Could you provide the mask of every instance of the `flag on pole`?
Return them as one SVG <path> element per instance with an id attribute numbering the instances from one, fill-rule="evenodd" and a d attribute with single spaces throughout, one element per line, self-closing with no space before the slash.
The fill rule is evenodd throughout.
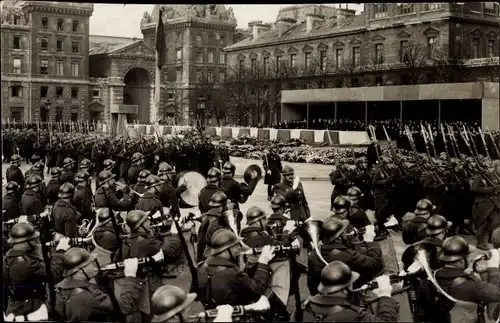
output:
<path id="1" fill-rule="evenodd" d="M 164 26 L 162 19 L 162 14 L 163 10 L 161 8 L 159 11 L 159 15 L 156 30 L 156 45 L 155 47 L 158 55 L 157 58 L 157 62 L 156 62 L 159 69 L 161 69 L 165 62 L 165 54 L 166 44 Z"/>

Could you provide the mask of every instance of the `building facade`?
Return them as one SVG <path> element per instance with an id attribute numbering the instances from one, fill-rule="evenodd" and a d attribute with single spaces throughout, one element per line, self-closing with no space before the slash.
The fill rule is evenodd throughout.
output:
<path id="1" fill-rule="evenodd" d="M 239 83 L 251 86 L 252 81 L 262 87 L 264 83 L 275 83 L 276 91 L 313 88 L 330 88 L 397 85 L 431 83 L 447 83 L 471 81 L 489 81 L 498 82 L 498 63 L 500 35 L 499 7 L 497 3 L 472 2 L 468 3 L 448 3 L 364 4 L 364 11 L 359 15 L 353 10 L 306 5 L 282 9 L 274 25 L 254 24 L 251 37 L 225 48 L 233 74 L 233 84 L 246 75 L 250 75 L 249 80 Z M 252 116 L 253 122 L 275 123 L 281 114 L 269 106 L 256 116 Z M 255 112 L 257 88 L 252 88 L 253 99 L 247 100 L 250 106 L 237 102 L 231 104 Z M 279 95 L 275 102 L 279 107 Z"/>
<path id="2" fill-rule="evenodd" d="M 5 1 L 3 5 L 1 27 L 1 39 L 2 43 L 1 56 L 1 99 L 3 119 L 55 121 L 87 119 L 86 109 L 89 98 L 89 74 L 88 70 L 89 34 L 89 19 L 93 11 L 93 4 L 38 1 Z"/>
<path id="3" fill-rule="evenodd" d="M 154 46 L 155 42 L 155 32 L 160 10 L 162 8 L 166 37 L 166 49 L 165 65 L 162 69 L 162 84 L 166 90 L 162 92 L 161 104 L 159 113 L 160 117 L 175 117 L 177 124 L 194 124 L 198 118 L 204 120 L 216 117 L 220 97 L 216 95 L 220 83 L 224 82 L 227 58 L 224 47 L 229 46 L 247 36 L 246 31 L 236 30 L 237 23 L 232 8 L 226 9 L 224 5 L 156 5 L 151 14 L 145 13 L 141 25 L 145 43 Z"/>

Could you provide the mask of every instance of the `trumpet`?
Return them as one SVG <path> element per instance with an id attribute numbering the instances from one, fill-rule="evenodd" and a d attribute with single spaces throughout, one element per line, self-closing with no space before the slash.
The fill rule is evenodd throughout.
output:
<path id="1" fill-rule="evenodd" d="M 162 250 L 161 249 L 158 253 L 151 257 L 146 257 L 138 259 L 138 264 L 141 265 L 149 264 L 162 263 L 164 260 L 164 255 Z M 100 271 L 111 271 L 119 269 L 124 268 L 124 262 L 116 262 L 118 263 L 113 263 L 101 268 Z"/>
<path id="2" fill-rule="evenodd" d="M 300 246 L 293 245 L 289 246 L 277 245 L 276 246 L 272 246 L 274 252 L 277 253 L 285 254 L 292 253 L 296 252 L 300 250 Z M 253 249 L 247 250 L 242 252 L 243 255 L 256 255 L 262 253 L 263 248 L 251 248 Z"/>
<path id="3" fill-rule="evenodd" d="M 79 237 L 77 238 L 70 238 L 69 243 L 72 246 L 76 246 L 85 245 L 92 242 L 92 238 L 83 238 Z M 45 245 L 49 247 L 56 247 L 60 240 L 58 239 L 59 240 L 50 241 L 45 243 Z"/>
<path id="4" fill-rule="evenodd" d="M 399 272 L 401 273 L 390 274 L 389 277 L 391 284 L 396 284 L 420 272 L 420 270 L 421 266 L 411 266 L 408 272 L 404 271 Z M 377 282 L 376 280 L 372 280 L 359 288 L 358 289 L 354 289 L 353 292 L 369 290 L 377 289 L 379 287 Z"/>
<path id="5" fill-rule="evenodd" d="M 261 314 L 265 313 L 270 310 L 271 307 L 268 298 L 265 296 L 261 296 L 259 300 L 255 303 L 243 306 L 240 305 L 233 307 L 232 317 L 240 317 L 246 314 Z M 218 314 L 218 309 L 212 309 L 200 313 L 196 315 L 189 316 L 189 319 L 193 320 L 201 318 L 216 318 Z"/>
<path id="6" fill-rule="evenodd" d="M 481 274 L 486 272 L 487 271 L 487 267 L 485 264 L 481 264 L 481 262 L 490 260 L 492 256 L 491 252 L 489 251 L 488 251 L 483 254 L 482 254 L 475 258 L 475 259 L 473 262 L 472 268 L 475 273 Z"/>
<path id="7" fill-rule="evenodd" d="M 120 182 L 116 182 L 116 185 L 118 189 L 122 190 L 124 189 L 126 185 Z M 144 194 L 142 193 L 140 193 L 130 188 L 129 187 L 130 192 L 135 194 L 139 196 L 139 197 L 143 197 Z"/>
<path id="8" fill-rule="evenodd" d="M 48 216 L 50 212 L 47 211 L 49 210 L 47 210 L 42 213 L 33 215 L 30 215 L 26 216 L 28 222 L 34 222 L 44 218 Z M 21 217 L 16 218 L 12 219 L 11 219 L 5 222 L 5 224 L 10 225 L 14 224 L 19 223 Z"/>

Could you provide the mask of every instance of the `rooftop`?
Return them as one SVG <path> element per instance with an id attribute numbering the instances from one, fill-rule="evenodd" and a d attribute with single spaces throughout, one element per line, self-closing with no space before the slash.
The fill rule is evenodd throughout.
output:
<path id="1" fill-rule="evenodd" d="M 90 35 L 89 38 L 89 55 L 105 54 L 113 52 L 128 46 L 134 43 L 142 41 L 142 39 L 140 38 L 116 37 L 114 36 Z"/>

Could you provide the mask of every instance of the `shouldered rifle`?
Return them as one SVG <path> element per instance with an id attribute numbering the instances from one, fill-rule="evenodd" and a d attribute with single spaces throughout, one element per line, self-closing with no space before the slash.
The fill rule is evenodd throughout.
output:
<path id="1" fill-rule="evenodd" d="M 41 230 L 41 237 L 40 235 L 42 253 L 45 265 L 45 271 L 46 271 L 49 296 L 50 303 L 52 304 L 51 309 L 54 310 L 56 305 L 55 306 L 56 299 L 54 279 L 51 268 L 51 263 L 50 252 L 46 244 L 52 240 L 52 234 L 50 229 L 51 225 L 47 213 L 45 213 L 44 216 L 37 214 L 35 218 L 39 220 L 39 226 Z M 51 314 L 49 317 L 53 317 Z"/>

